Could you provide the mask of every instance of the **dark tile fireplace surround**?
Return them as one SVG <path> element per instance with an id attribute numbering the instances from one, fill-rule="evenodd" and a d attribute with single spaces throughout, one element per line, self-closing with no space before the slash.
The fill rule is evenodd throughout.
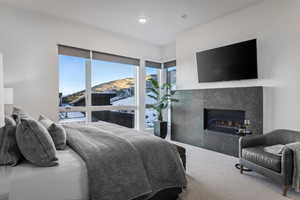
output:
<path id="1" fill-rule="evenodd" d="M 211 89 L 189 90 L 178 90 L 175 97 L 179 99 L 179 102 L 172 104 L 172 118 L 171 139 L 177 141 L 201 147 L 223 153 L 238 157 L 238 141 L 240 136 L 235 133 L 243 124 L 245 119 L 250 120 L 251 124 L 250 129 L 253 134 L 262 134 L 263 126 L 263 87 L 244 87 L 242 88 L 225 88 Z"/>

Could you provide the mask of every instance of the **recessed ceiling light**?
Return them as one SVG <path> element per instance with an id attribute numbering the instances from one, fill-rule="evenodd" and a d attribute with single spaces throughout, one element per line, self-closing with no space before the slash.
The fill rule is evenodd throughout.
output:
<path id="1" fill-rule="evenodd" d="M 147 22 L 147 19 L 143 17 L 139 18 L 138 22 L 139 20 L 139 23 L 144 24 Z"/>

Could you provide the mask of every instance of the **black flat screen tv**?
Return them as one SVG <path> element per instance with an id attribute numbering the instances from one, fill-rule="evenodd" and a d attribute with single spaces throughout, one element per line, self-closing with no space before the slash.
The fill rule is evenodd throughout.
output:
<path id="1" fill-rule="evenodd" d="M 257 68 L 257 54 L 256 39 L 246 41 L 230 45 L 200 52 L 196 53 L 198 73 L 198 79 L 199 83 L 204 82 L 229 81 L 233 80 L 254 79 L 258 79 Z"/>

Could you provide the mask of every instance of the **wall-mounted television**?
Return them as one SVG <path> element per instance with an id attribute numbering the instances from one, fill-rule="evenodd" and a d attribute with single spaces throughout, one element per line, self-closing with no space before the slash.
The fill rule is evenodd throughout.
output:
<path id="1" fill-rule="evenodd" d="M 257 52 L 256 39 L 246 41 L 230 45 L 204 51 L 196 53 L 198 73 L 198 77 L 199 83 L 204 82 L 229 81 L 233 80 L 256 79 L 258 78 L 257 67 Z"/>

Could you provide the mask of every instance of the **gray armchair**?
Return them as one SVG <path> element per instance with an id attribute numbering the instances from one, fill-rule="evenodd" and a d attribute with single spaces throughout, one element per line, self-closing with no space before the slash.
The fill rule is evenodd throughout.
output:
<path id="1" fill-rule="evenodd" d="M 240 173 L 243 173 L 243 167 L 246 167 L 255 171 L 265 176 L 270 178 L 277 183 L 283 185 L 283 195 L 286 196 L 287 191 L 289 187 L 292 183 L 293 163 L 293 151 L 285 147 L 281 155 L 277 155 L 269 153 L 264 151 L 264 147 L 279 144 L 286 144 L 300 141 L 300 132 L 281 129 L 283 130 L 276 130 L 266 134 L 262 135 L 249 136 L 241 137 L 239 141 L 239 154 L 241 169 Z"/>

